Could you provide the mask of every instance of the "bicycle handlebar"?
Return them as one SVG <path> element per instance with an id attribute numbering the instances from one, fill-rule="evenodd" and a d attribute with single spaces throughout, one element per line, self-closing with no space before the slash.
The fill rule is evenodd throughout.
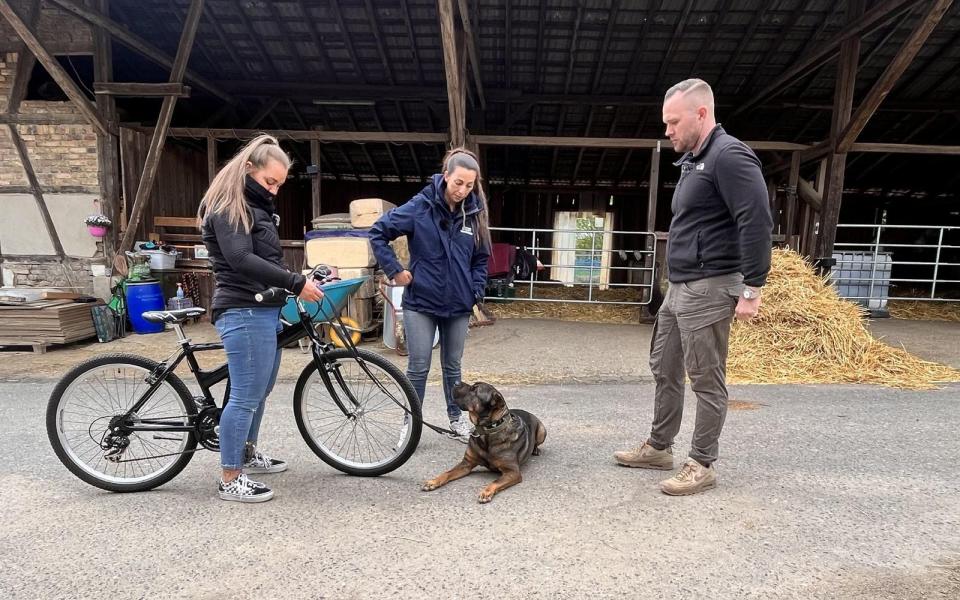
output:
<path id="1" fill-rule="evenodd" d="M 287 295 L 288 293 L 285 289 L 277 287 L 270 287 L 262 292 L 255 294 L 255 300 L 259 303 L 271 301 L 279 297 Z"/>

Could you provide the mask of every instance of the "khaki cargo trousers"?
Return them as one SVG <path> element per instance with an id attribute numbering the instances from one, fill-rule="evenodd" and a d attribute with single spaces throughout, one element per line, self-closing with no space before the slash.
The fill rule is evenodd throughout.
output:
<path id="1" fill-rule="evenodd" d="M 683 410 L 686 372 L 697 399 L 697 411 L 690 457 L 708 465 L 718 458 L 719 439 L 727 411 L 728 394 L 725 384 L 725 372 L 731 323 L 738 298 L 743 289 L 743 277 L 739 272 L 681 283 L 670 283 L 663 303 L 657 315 L 651 342 L 650 365 L 656 384 L 654 413 L 650 441 L 656 447 L 671 447 L 680 428 Z"/>

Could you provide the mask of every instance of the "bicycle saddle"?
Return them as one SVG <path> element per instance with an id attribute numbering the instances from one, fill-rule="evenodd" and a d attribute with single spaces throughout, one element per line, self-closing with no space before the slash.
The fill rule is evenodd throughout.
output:
<path id="1" fill-rule="evenodd" d="M 207 311 L 199 307 L 192 307 L 183 309 L 158 311 L 149 311 L 142 313 L 142 318 L 147 321 L 157 323 L 180 323 L 187 319 L 198 317 Z"/>

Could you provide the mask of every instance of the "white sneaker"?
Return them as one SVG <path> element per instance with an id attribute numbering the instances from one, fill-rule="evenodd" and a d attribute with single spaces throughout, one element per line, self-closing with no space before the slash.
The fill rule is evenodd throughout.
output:
<path id="1" fill-rule="evenodd" d="M 410 420 L 410 416 L 405 414 L 404 420 L 399 436 L 397 443 L 394 448 L 394 451 L 399 453 L 401 449 L 406 441 L 410 426 L 409 422 Z"/>
<path id="2" fill-rule="evenodd" d="M 474 430 L 474 427 L 472 423 L 469 419 L 468 413 L 462 412 L 458 420 L 456 421 L 451 421 L 451 428 L 455 433 L 453 438 L 463 443 L 468 443 L 470 437 Z"/>
<path id="3" fill-rule="evenodd" d="M 286 462 L 278 459 L 274 459 L 264 454 L 254 447 L 248 446 L 248 456 L 244 463 L 243 468 L 244 472 L 251 474 L 262 474 L 277 473 L 285 471 L 288 467 Z M 252 452 L 249 451 L 252 447 Z"/>
<path id="4" fill-rule="evenodd" d="M 241 473 L 237 478 L 227 484 L 220 478 L 218 485 L 218 493 L 221 500 L 234 501 L 246 503 L 255 503 L 268 501 L 273 497 L 274 493 L 270 488 L 263 484 L 249 479 L 245 474 Z"/>

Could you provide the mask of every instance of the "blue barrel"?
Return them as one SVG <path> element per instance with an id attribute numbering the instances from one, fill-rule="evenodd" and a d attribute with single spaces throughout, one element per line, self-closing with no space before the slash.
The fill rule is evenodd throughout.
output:
<path id="1" fill-rule="evenodd" d="M 164 299 L 161 286 L 159 281 L 128 281 L 126 285 L 126 307 L 134 332 L 141 334 L 158 333 L 164 331 L 164 324 L 148 322 L 141 317 L 143 312 L 158 310 L 164 310 Z"/>

